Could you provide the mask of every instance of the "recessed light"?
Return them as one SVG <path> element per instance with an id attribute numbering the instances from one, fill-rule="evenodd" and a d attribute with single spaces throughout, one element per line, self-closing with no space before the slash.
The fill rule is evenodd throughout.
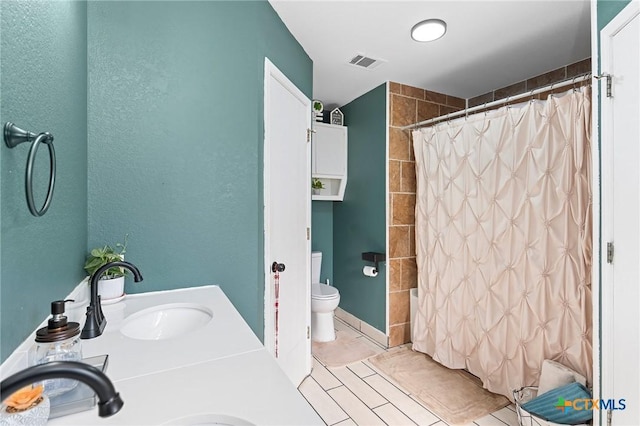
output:
<path id="1" fill-rule="evenodd" d="M 418 23 L 412 28 L 411 33 L 411 37 L 416 41 L 423 42 L 432 41 L 436 40 L 440 38 L 445 34 L 446 30 L 446 23 L 439 19 L 429 19 Z"/>

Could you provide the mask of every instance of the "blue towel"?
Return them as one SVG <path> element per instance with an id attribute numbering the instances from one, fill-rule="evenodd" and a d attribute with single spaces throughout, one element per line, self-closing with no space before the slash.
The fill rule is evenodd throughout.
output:
<path id="1" fill-rule="evenodd" d="M 520 406 L 528 412 L 538 417 L 555 423 L 573 425 L 586 423 L 592 419 L 591 392 L 580 383 L 574 382 L 549 391 Z M 587 401 L 580 401 L 574 404 L 574 400 L 589 400 Z"/>

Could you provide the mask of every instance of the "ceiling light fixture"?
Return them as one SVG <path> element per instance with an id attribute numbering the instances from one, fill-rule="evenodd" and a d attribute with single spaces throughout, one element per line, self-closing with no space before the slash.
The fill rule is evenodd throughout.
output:
<path id="1" fill-rule="evenodd" d="M 415 41 L 422 42 L 434 41 L 442 37 L 446 32 L 446 23 L 439 19 L 430 19 L 417 23 L 411 30 L 411 36 Z"/>

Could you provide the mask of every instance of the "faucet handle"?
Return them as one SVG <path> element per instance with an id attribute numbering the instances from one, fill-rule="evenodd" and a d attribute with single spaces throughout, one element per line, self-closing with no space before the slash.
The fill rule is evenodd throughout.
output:
<path id="1" fill-rule="evenodd" d="M 101 335 L 106 325 L 106 320 L 98 321 L 96 307 L 90 305 L 87 307 L 86 320 L 85 324 L 82 330 L 80 337 L 82 339 L 91 339 L 97 337 Z"/>

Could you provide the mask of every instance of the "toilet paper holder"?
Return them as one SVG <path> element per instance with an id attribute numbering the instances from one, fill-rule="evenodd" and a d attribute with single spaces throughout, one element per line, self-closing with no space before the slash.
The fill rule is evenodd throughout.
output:
<path id="1" fill-rule="evenodd" d="M 362 255 L 362 259 L 369 262 L 373 262 L 375 265 L 375 272 L 379 271 L 378 262 L 383 262 L 387 259 L 385 253 L 371 252 L 363 252 Z"/>

